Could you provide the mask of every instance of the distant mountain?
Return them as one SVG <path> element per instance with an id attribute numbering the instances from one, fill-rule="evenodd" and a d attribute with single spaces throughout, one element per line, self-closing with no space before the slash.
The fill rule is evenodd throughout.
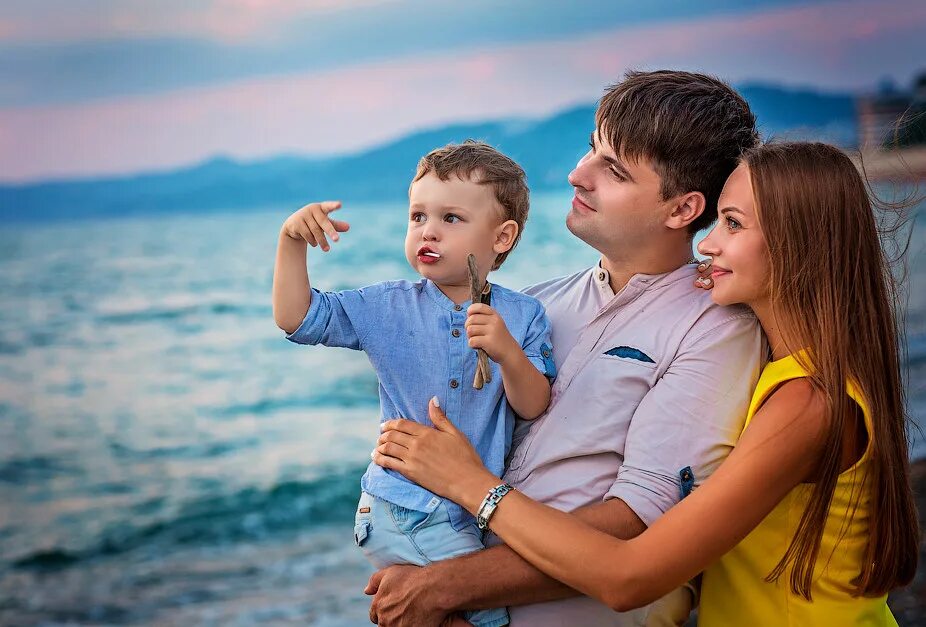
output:
<path id="1" fill-rule="evenodd" d="M 468 138 L 483 139 L 515 158 L 525 168 L 532 190 L 565 188 L 568 172 L 587 148 L 587 138 L 594 125 L 594 104 L 567 110 L 543 120 L 513 120 L 449 126 L 418 132 L 357 154 L 318 159 L 289 156 L 245 163 L 219 157 L 197 166 L 164 173 L 152 173 L 123 177 L 0 186 L 0 221 L 22 221 L 162 213 L 199 212 L 263 206 L 294 206 L 312 200 L 335 197 L 350 201 L 402 199 L 420 157 L 434 147 Z M 830 94 L 751 84 L 739 88 L 754 109 L 764 136 L 822 139 L 843 145 L 855 145 L 854 95 Z"/>

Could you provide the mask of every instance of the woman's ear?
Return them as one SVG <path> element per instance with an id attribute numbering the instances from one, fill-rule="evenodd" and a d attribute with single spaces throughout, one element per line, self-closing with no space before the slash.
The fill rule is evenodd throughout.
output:
<path id="1" fill-rule="evenodd" d="M 675 229 L 685 229 L 703 213 L 706 207 L 706 201 L 704 195 L 700 192 L 690 192 L 676 198 L 674 207 L 667 219 L 665 224 L 668 228 Z"/>
<path id="2" fill-rule="evenodd" d="M 501 254 L 509 251 L 512 247 L 518 235 L 520 228 L 517 222 L 513 220 L 507 220 L 496 228 L 495 235 L 495 241 L 493 249 L 496 254 Z"/>

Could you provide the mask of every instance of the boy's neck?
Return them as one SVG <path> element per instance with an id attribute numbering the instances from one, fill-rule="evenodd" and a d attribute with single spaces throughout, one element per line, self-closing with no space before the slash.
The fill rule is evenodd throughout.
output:
<path id="1" fill-rule="evenodd" d="M 471 287 L 468 282 L 466 284 L 446 283 L 440 283 L 432 281 L 437 288 L 449 299 L 455 304 L 460 304 L 471 300 L 472 296 L 472 292 Z M 488 277 L 482 277 L 482 281 L 484 284 Z"/>

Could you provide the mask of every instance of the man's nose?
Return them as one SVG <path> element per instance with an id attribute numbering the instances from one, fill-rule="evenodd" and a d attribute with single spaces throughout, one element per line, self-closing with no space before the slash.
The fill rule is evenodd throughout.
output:
<path id="1" fill-rule="evenodd" d="M 588 161 L 587 156 L 581 159 L 576 165 L 574 169 L 570 172 L 567 178 L 569 183 L 574 187 L 579 187 L 588 190 L 592 190 L 588 169 Z"/>

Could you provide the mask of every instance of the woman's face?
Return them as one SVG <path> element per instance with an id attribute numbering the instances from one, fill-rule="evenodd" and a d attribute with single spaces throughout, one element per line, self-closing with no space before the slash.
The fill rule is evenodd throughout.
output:
<path id="1" fill-rule="evenodd" d="M 721 305 L 740 303 L 753 306 L 762 304 L 768 294 L 769 262 L 767 245 L 757 218 L 749 168 L 742 162 L 731 174 L 726 182 L 718 202 L 719 218 L 714 228 L 698 246 L 698 252 L 712 258 L 712 300 Z"/>

